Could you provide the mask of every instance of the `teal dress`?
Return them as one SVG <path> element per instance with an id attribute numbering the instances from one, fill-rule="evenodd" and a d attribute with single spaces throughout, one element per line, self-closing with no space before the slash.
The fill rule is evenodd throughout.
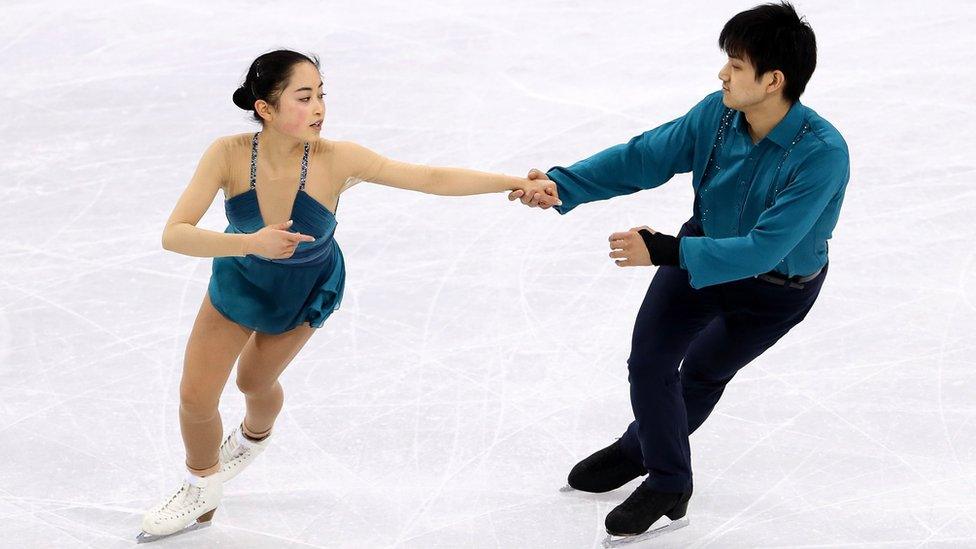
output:
<path id="1" fill-rule="evenodd" d="M 307 170 L 309 146 L 306 142 L 302 161 L 299 188 L 293 205 L 291 230 L 315 237 L 315 242 L 300 242 L 291 258 L 269 259 L 254 254 L 243 257 L 214 257 L 208 291 L 213 306 L 226 317 L 236 323 L 256 331 L 272 334 L 283 333 L 307 322 L 316 329 L 340 306 L 344 289 L 345 271 L 342 253 L 334 238 L 337 222 L 334 213 L 304 191 Z M 256 232 L 264 227 L 255 188 L 258 133 L 252 139 L 250 178 L 250 190 L 225 200 L 225 210 L 229 224 L 224 233 L 247 234 Z"/>

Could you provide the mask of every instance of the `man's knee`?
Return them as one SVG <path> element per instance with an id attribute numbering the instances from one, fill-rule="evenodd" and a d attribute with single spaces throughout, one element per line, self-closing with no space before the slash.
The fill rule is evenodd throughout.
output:
<path id="1" fill-rule="evenodd" d="M 716 356 L 709 361 L 705 361 L 689 355 L 683 362 L 680 371 L 680 378 L 683 386 L 686 390 L 695 388 L 716 389 L 724 387 L 735 376 L 736 368 L 722 366 Z"/>
<path id="2" fill-rule="evenodd" d="M 628 381 L 632 384 L 644 385 L 649 384 L 658 384 L 662 386 L 672 385 L 677 380 L 679 359 L 665 356 L 659 356 L 651 359 L 631 357 L 627 360 L 628 370 Z"/>
<path id="3" fill-rule="evenodd" d="M 699 372 L 688 372 L 681 370 L 681 381 L 683 386 L 687 388 L 697 387 L 712 388 L 720 388 L 725 386 L 731 380 L 733 376 L 714 376 L 704 375 Z"/>
<path id="4" fill-rule="evenodd" d="M 687 349 L 686 338 L 681 337 L 677 334 L 672 334 L 662 326 L 658 329 L 647 331 L 648 335 L 640 338 L 636 333 L 632 342 L 631 353 L 627 360 L 628 372 L 632 378 L 662 378 L 674 375 Z"/>

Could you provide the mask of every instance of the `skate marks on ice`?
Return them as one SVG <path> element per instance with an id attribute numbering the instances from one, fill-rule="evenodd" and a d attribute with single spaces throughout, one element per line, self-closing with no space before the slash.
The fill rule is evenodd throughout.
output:
<path id="1" fill-rule="evenodd" d="M 12 345 L 11 342 L 11 326 L 9 320 L 2 310 L 0 310 L 0 364 L 6 363 L 5 362 L 6 357 L 10 354 Z"/>
<path id="2" fill-rule="evenodd" d="M 619 536 L 608 533 L 602 544 L 603 548 L 610 548 L 624 546 L 652 539 L 687 526 L 689 525 L 689 518 L 686 516 L 655 528 L 653 527 L 640 534 L 629 536 Z"/>

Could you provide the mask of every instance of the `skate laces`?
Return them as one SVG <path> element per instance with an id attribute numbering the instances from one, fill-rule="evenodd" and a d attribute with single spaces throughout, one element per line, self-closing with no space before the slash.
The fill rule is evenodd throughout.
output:
<path id="1" fill-rule="evenodd" d="M 236 429 L 228 435 L 220 446 L 220 450 L 222 461 L 230 461 L 236 456 L 239 445 L 236 439 Z"/>
<path id="2" fill-rule="evenodd" d="M 188 514 L 199 508 L 203 502 L 201 496 L 203 492 L 203 487 L 197 487 L 184 480 L 179 489 L 163 503 L 159 505 L 154 509 L 152 514 L 155 515 L 153 522 L 157 523 L 174 518 L 178 518 Z"/>
<path id="3" fill-rule="evenodd" d="M 230 433 L 221 446 L 222 461 L 227 462 L 235 461 L 247 457 L 251 450 L 249 446 L 238 439 L 238 433 L 236 429 Z"/>
<path id="4" fill-rule="evenodd" d="M 244 434 L 241 426 L 237 426 L 225 439 L 220 448 L 220 458 L 222 466 L 236 466 L 242 462 L 246 461 L 262 451 L 267 443 L 269 435 L 259 441 L 253 441 L 247 438 Z"/>
<path id="5" fill-rule="evenodd" d="M 190 483 L 184 482 L 178 490 L 167 500 L 161 504 L 157 505 L 156 510 L 160 512 L 167 510 L 173 502 L 182 496 L 184 492 L 188 487 Z"/>
<path id="6" fill-rule="evenodd" d="M 202 504 L 201 494 L 205 488 L 194 486 L 185 480 L 180 488 L 164 503 L 158 507 L 156 513 L 157 517 L 156 521 L 183 516 L 193 511 Z"/>

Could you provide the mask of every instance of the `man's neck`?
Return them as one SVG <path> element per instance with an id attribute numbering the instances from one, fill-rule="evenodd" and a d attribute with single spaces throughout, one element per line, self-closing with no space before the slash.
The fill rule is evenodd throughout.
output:
<path id="1" fill-rule="evenodd" d="M 755 105 L 748 109 L 743 111 L 749 127 L 749 132 L 754 144 L 765 138 L 780 121 L 784 118 L 791 108 L 792 104 L 781 97 L 771 98 Z"/>

